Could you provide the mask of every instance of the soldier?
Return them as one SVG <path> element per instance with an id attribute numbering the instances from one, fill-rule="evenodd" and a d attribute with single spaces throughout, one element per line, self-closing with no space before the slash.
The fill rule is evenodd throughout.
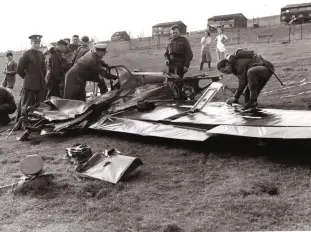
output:
<path id="1" fill-rule="evenodd" d="M 38 106 L 41 101 L 45 100 L 46 93 L 46 89 L 45 74 L 46 74 L 45 63 L 43 52 L 39 51 L 42 35 L 33 35 L 28 38 L 31 40 L 31 48 L 22 54 L 17 68 L 17 72 L 20 77 L 23 78 L 23 87 L 21 93 L 21 98 L 18 107 L 17 115 L 16 120 L 18 121 L 21 116 L 27 116 L 27 110 L 28 106 Z"/>
<path id="2" fill-rule="evenodd" d="M 80 58 L 68 72 L 65 78 L 65 87 L 64 98 L 67 99 L 86 101 L 86 94 L 85 90 L 86 82 L 87 81 L 99 82 L 99 87 L 102 94 L 108 91 L 107 87 L 103 78 L 102 77 L 109 79 L 118 79 L 118 77 L 109 74 L 103 66 L 102 58 L 104 57 L 107 52 L 106 50 L 107 46 L 106 44 L 97 43 L 94 47 L 94 51 L 91 50 L 85 54 L 82 58 Z"/>
<path id="3" fill-rule="evenodd" d="M 14 88 L 16 78 L 17 70 L 17 64 L 13 59 L 13 53 L 11 52 L 7 52 L 6 57 L 7 57 L 7 61 L 6 63 L 5 70 L 2 72 L 6 75 L 3 81 L 2 86 L 8 89 L 9 92 L 12 92 L 13 86 Z"/>
<path id="4" fill-rule="evenodd" d="M 238 77 L 238 87 L 233 97 L 227 100 L 227 104 L 237 103 L 245 88 L 245 109 L 253 108 L 257 108 L 258 102 L 257 104 L 258 97 L 261 91 L 267 83 L 272 75 L 274 71 L 274 66 L 270 62 L 265 60 L 256 54 L 255 54 L 253 50 L 239 49 L 231 55 L 226 55 L 226 58 L 218 62 L 217 69 L 221 72 L 227 74 L 233 74 Z"/>
<path id="5" fill-rule="evenodd" d="M 89 37 L 85 36 L 84 35 L 81 39 L 82 44 L 75 52 L 74 59 L 73 57 L 72 65 L 73 65 L 82 57 L 90 50 L 89 45 Z"/>
<path id="6" fill-rule="evenodd" d="M 78 35 L 74 35 L 72 38 L 72 42 L 69 46 L 68 49 L 69 47 L 69 52 L 72 53 L 73 53 L 77 50 L 80 45 L 79 44 L 79 37 Z"/>
<path id="7" fill-rule="evenodd" d="M 169 73 L 174 73 L 178 75 L 178 76 L 182 78 L 186 72 L 187 72 L 190 65 L 191 59 L 192 61 L 193 55 L 192 50 L 189 42 L 187 38 L 180 36 L 180 32 L 178 26 L 179 25 L 175 25 L 171 27 L 171 31 L 173 35 L 173 38 L 170 38 L 166 47 L 166 50 L 164 55 L 165 59 L 165 64 L 170 67 L 169 68 Z"/>
<path id="8" fill-rule="evenodd" d="M 13 114 L 15 112 L 16 108 L 16 106 L 14 98 L 12 94 L 6 88 L 0 87 L 0 116 L 1 114 L 0 121 L 0 126 L 3 126 L 9 124 L 11 120 L 9 116 L 9 114 Z"/>
<path id="9" fill-rule="evenodd" d="M 50 98 L 52 96 L 61 97 L 60 88 L 61 88 L 60 84 L 64 82 L 65 74 L 66 60 L 63 58 L 62 53 L 66 51 L 67 42 L 63 40 L 58 40 L 56 48 L 52 47 L 49 51 L 49 55 L 47 57 L 47 72 L 46 77 L 47 85 L 48 89 L 47 98 Z"/>

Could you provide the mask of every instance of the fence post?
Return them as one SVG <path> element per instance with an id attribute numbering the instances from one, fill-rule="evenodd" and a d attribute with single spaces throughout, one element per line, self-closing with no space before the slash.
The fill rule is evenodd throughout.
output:
<path id="1" fill-rule="evenodd" d="M 303 22 L 301 20 L 301 41 L 302 39 L 302 24 Z"/>

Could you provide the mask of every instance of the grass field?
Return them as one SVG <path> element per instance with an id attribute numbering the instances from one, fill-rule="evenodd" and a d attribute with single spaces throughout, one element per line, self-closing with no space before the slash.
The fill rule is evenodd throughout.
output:
<path id="1" fill-rule="evenodd" d="M 205 231 L 260 230 L 310 230 L 311 200 L 310 162 L 308 146 L 304 143 L 293 145 L 281 143 L 277 146 L 257 147 L 256 141 L 230 138 L 215 139 L 204 144 L 173 143 L 166 140 L 143 140 L 139 137 L 90 133 L 79 134 L 63 137 L 35 137 L 40 143 L 18 142 L 15 138 L 18 132 L 14 132 L 8 140 L 4 141 L 6 133 L 0 133 L 0 159 L 1 163 L 0 178 L 1 185 L 10 184 L 20 178 L 19 161 L 27 155 L 36 154 L 41 155 L 45 161 L 45 170 L 56 174 L 55 183 L 46 189 L 15 196 L 9 191 L 0 191 L 0 231 L 47 231 L 89 231 L 130 232 L 173 231 L 173 223 L 186 231 L 196 232 Z M 306 110 L 310 102 L 311 54 L 309 50 L 311 43 L 309 39 L 288 44 L 274 43 L 247 44 L 247 48 L 254 49 L 275 65 L 277 73 L 288 86 L 282 87 L 274 77 L 270 80 L 259 99 L 262 107 Z M 107 145 L 117 148 L 127 155 L 140 157 L 144 163 L 139 174 L 135 178 L 113 185 L 102 181 L 85 180 L 78 182 L 73 175 L 73 166 L 62 159 L 66 148 L 78 142 L 89 144 L 94 152 L 105 149 Z M 132 69 L 138 68 L 148 71 L 159 71 L 164 68 L 163 59 L 163 50 L 140 51 L 109 53 L 106 61 L 110 64 L 122 64 Z M 194 58 L 189 72 L 193 74 L 198 72 L 199 66 L 200 48 L 198 44 L 193 44 Z M 223 82 L 230 88 L 236 87 L 236 78 L 228 75 Z M 21 82 L 19 77 L 13 93 L 18 101 Z M 217 99 L 221 101 L 225 98 L 230 97 L 232 93 L 227 90 L 224 97 L 220 93 Z M 240 45 L 229 45 L 228 52 L 234 51 Z M 215 67 L 215 51 L 213 51 L 213 67 Z M 0 71 L 3 64 L 0 59 Z"/>

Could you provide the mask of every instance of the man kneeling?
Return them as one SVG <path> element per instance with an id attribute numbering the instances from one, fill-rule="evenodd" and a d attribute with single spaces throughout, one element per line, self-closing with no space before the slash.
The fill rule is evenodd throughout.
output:
<path id="1" fill-rule="evenodd" d="M 86 101 L 86 93 L 85 89 L 86 85 L 86 81 L 98 82 L 101 94 L 102 94 L 108 91 L 107 87 L 103 78 L 102 77 L 109 79 L 118 79 L 118 77 L 113 75 L 109 74 L 103 66 L 102 58 L 106 55 L 107 51 L 106 52 L 107 45 L 105 44 L 98 43 L 94 45 L 95 51 L 91 51 L 87 52 L 84 56 L 80 58 L 68 72 L 65 78 L 65 87 L 64 98 L 66 99 Z"/>
<path id="2" fill-rule="evenodd" d="M 13 114 L 16 110 L 17 107 L 16 106 L 15 101 L 13 96 L 6 88 L 0 87 L 0 126 L 3 126 L 9 124 L 11 120 L 9 116 L 9 114 Z"/>
<path id="3" fill-rule="evenodd" d="M 238 87 L 233 97 L 227 100 L 227 104 L 237 103 L 245 88 L 245 109 L 254 108 L 258 107 L 258 97 L 261 91 L 267 83 L 272 75 L 274 71 L 274 67 L 269 61 L 263 60 L 263 58 L 255 54 L 253 50 L 239 49 L 231 55 L 227 55 L 226 58 L 218 62 L 217 69 L 221 72 L 225 74 L 233 74 L 238 77 Z"/>

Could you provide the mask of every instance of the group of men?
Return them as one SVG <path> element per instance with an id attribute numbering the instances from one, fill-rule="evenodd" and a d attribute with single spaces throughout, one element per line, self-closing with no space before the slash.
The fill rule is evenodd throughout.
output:
<path id="1" fill-rule="evenodd" d="M 45 100 L 54 96 L 68 99 L 86 101 L 86 96 L 85 87 L 87 81 L 98 82 L 100 91 L 102 94 L 108 91 L 104 78 L 109 79 L 117 79 L 115 75 L 110 75 L 109 66 L 101 59 L 107 54 L 107 44 L 99 43 L 94 44 L 93 49 L 89 49 L 89 38 L 85 36 L 81 38 L 82 45 L 79 44 L 79 36 L 73 36 L 73 43 L 69 45 L 66 40 L 59 40 L 55 46 L 49 46 L 47 51 L 44 53 L 39 50 L 41 46 L 41 35 L 33 35 L 28 38 L 31 40 L 31 48 L 23 53 L 19 61 L 15 72 L 7 70 L 6 76 L 5 80 L 9 80 L 8 75 L 15 75 L 16 73 L 23 79 L 23 83 L 20 102 L 17 107 L 16 124 L 23 117 L 27 117 L 27 112 L 30 107 L 36 107 Z M 13 110 L 6 110 L 2 111 L 2 104 L 0 107 L 0 114 L 7 115 Z M 7 124 L 8 118 L 2 122 L 0 124 Z M 6 96 L 6 102 L 13 99 Z M 0 92 L 8 91 L 2 87 Z M 22 127 L 21 123 L 17 129 Z M 3 95 L 9 96 L 6 92 Z M 8 57 L 12 54 L 7 54 Z"/>
<path id="2" fill-rule="evenodd" d="M 22 116 L 27 117 L 27 110 L 29 106 L 37 106 L 44 100 L 53 96 L 69 99 L 85 101 L 86 97 L 85 87 L 87 81 L 98 82 L 98 86 L 102 94 L 108 91 L 104 78 L 109 79 L 117 79 L 118 77 L 110 74 L 109 67 L 102 59 L 107 53 L 107 45 L 99 43 L 94 45 L 94 50 L 89 48 L 89 38 L 85 36 L 81 38 L 82 45 L 79 45 L 79 36 L 73 36 L 73 43 L 69 45 L 66 39 L 58 41 L 56 47 L 51 46 L 45 54 L 39 51 L 42 35 L 34 35 L 29 37 L 31 41 L 31 49 L 27 50 L 21 57 L 17 66 L 13 59 L 12 53 L 7 53 L 8 60 L 7 67 L 5 71 L 6 77 L 6 81 L 5 85 L 9 88 L 14 84 L 16 72 L 23 80 L 23 88 L 21 92 L 21 98 L 17 108 L 16 123 Z M 274 66 L 268 61 L 258 56 L 253 50 L 239 49 L 231 55 L 227 54 L 226 58 L 218 62 L 217 69 L 224 74 L 233 74 L 238 77 L 238 87 L 233 97 L 227 100 L 228 104 L 238 103 L 238 101 L 243 92 L 245 96 L 245 109 L 257 107 L 258 95 L 267 83 L 274 72 Z M 193 58 L 193 53 L 188 39 L 180 35 L 178 26 L 173 25 L 170 29 L 173 37 L 169 39 L 164 53 L 165 63 L 168 67 L 170 73 L 177 74 L 181 79 L 187 71 Z M 9 118 L 1 115 L 7 115 L 13 113 L 16 109 L 14 99 L 9 92 L 4 93 L 5 88 L 0 87 L 0 112 L 1 116 L 0 125 L 9 122 Z M 75 54 L 69 61 L 65 57 L 69 54 Z M 15 77 L 10 79 L 10 75 Z"/>
<path id="3" fill-rule="evenodd" d="M 232 74 L 238 77 L 238 87 L 233 97 L 227 100 L 228 104 L 238 103 L 239 99 L 243 92 L 245 97 L 245 109 L 254 108 L 258 107 L 258 97 L 261 91 L 267 83 L 274 72 L 274 68 L 273 64 L 259 56 L 253 50 L 239 49 L 230 55 L 228 53 L 225 58 L 219 61 L 217 65 L 217 70 L 225 74 Z M 164 55 L 165 59 L 165 63 L 169 68 L 169 73 L 177 74 L 179 77 L 183 78 L 184 74 L 188 71 L 193 55 L 189 41 L 185 37 L 181 36 L 177 25 L 171 26 L 171 32 L 173 36 L 168 42 Z"/>

